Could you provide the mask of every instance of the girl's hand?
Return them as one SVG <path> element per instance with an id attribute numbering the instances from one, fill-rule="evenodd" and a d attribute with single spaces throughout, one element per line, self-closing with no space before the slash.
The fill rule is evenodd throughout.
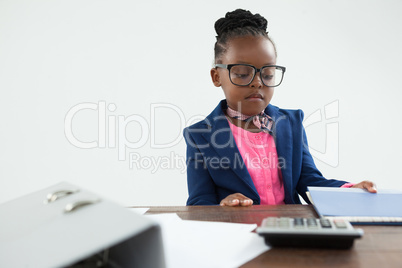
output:
<path id="1" fill-rule="evenodd" d="M 377 193 L 377 191 L 376 187 L 374 183 L 370 181 L 363 181 L 351 187 L 352 188 L 359 188 L 367 190 L 369 192 L 373 193 Z"/>
<path id="2" fill-rule="evenodd" d="M 225 198 L 220 202 L 220 206 L 251 206 L 253 203 L 253 201 L 249 198 L 240 193 L 236 193 L 230 195 Z"/>

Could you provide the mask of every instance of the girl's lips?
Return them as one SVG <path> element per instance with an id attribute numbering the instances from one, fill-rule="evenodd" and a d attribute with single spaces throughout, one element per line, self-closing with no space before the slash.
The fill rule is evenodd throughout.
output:
<path id="1" fill-rule="evenodd" d="M 249 95 L 249 96 L 245 98 L 248 99 L 254 100 L 257 99 L 255 100 L 261 99 L 262 101 L 263 97 L 261 94 L 251 94 L 253 95 Z"/>

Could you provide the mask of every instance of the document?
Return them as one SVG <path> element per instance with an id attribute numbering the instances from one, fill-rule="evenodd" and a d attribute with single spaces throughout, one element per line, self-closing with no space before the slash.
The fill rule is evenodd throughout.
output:
<path id="1" fill-rule="evenodd" d="M 365 190 L 356 188 L 315 187 L 308 187 L 310 197 L 312 202 L 316 208 L 318 213 L 324 216 L 336 216 L 349 217 L 348 220 L 352 222 L 368 223 L 371 222 L 385 223 L 390 222 L 398 223 L 402 224 L 402 191 L 394 190 L 380 190 L 376 193 L 370 193 Z"/>
<path id="2" fill-rule="evenodd" d="M 148 208 L 128 208 L 129 210 L 133 212 L 138 214 L 143 215 L 150 209 Z"/>
<path id="3" fill-rule="evenodd" d="M 163 245 L 164 245 L 167 268 L 186 267 L 199 268 L 225 268 L 238 267 L 256 257 L 269 249 L 266 245 L 263 238 L 257 234 L 250 232 L 258 226 L 255 224 L 246 224 L 215 222 L 181 220 L 175 213 L 167 213 L 165 214 L 147 215 L 145 216 L 156 221 L 161 225 L 162 229 Z"/>

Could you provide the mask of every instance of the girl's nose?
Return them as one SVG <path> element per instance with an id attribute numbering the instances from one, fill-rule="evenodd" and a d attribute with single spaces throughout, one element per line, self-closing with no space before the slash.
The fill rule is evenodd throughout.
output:
<path id="1" fill-rule="evenodd" d="M 262 88 L 263 86 L 263 84 L 261 80 L 260 74 L 261 73 L 257 72 L 253 80 L 250 85 L 250 87 L 258 88 Z"/>

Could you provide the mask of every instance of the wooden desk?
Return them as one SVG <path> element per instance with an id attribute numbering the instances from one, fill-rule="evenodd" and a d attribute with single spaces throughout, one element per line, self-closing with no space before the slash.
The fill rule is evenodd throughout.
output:
<path id="1" fill-rule="evenodd" d="M 242 266 L 242 268 L 273 267 L 378 267 L 382 268 L 395 267 L 402 267 L 402 226 L 356 226 L 356 228 L 363 228 L 365 233 L 362 239 L 355 240 L 355 244 L 351 250 L 306 249 L 299 248 L 273 248 Z M 209 206 L 151 207 L 146 214 L 175 213 L 183 220 L 220 221 L 224 222 L 247 223 L 256 223 L 260 225 L 263 218 L 270 216 L 282 217 L 286 216 L 293 217 L 318 217 L 312 206 L 306 205 L 293 205 L 265 206 L 261 205 L 247 208 L 239 207 L 233 208 L 229 207 Z"/>

